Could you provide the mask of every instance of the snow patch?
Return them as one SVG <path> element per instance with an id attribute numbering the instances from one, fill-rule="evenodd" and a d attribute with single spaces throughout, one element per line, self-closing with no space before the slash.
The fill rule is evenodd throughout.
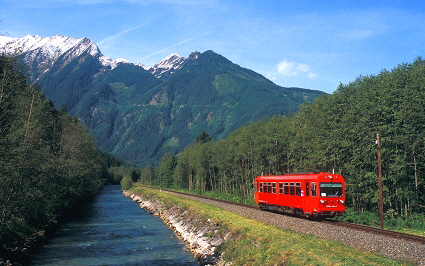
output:
<path id="1" fill-rule="evenodd" d="M 53 62 L 61 56 L 66 54 L 69 61 L 79 56 L 85 52 L 87 52 L 100 61 L 102 65 L 114 68 L 120 63 L 130 63 L 126 60 L 121 58 L 114 60 L 103 55 L 96 44 L 86 37 L 82 38 L 75 38 L 58 35 L 56 35 L 49 37 L 43 38 L 37 35 L 27 35 L 22 38 L 14 38 L 6 36 L 0 36 L 0 47 L 2 47 L 2 52 L 11 55 L 15 55 L 26 54 L 24 61 L 31 61 L 40 56 L 44 58 L 43 61 L 48 62 L 48 61 Z"/>
<path id="2" fill-rule="evenodd" d="M 27 35 L 21 38 L 16 38 L 5 36 L 0 36 L 0 51 L 13 56 L 22 54 L 26 54 L 24 60 L 29 66 L 35 59 L 47 65 L 51 64 L 61 56 L 65 56 L 68 62 L 86 52 L 98 59 L 103 66 L 114 68 L 121 64 L 129 64 L 130 62 L 122 58 L 112 59 L 103 55 L 96 44 L 86 37 L 82 38 L 75 38 L 58 35 L 43 38 L 38 35 Z M 178 54 L 173 53 L 161 60 L 153 66 L 147 66 L 140 63 L 135 63 L 136 66 L 139 66 L 155 75 L 158 79 L 166 74 L 171 74 L 182 67 L 186 61 L 193 58 L 186 59 Z"/>
<path id="3" fill-rule="evenodd" d="M 145 70 L 149 71 L 153 74 L 158 78 L 162 77 L 164 73 L 172 73 L 179 69 L 183 66 L 186 61 L 187 60 L 183 57 L 177 54 L 173 53 L 164 58 L 154 65 L 155 66 L 149 67 L 143 66 Z"/>

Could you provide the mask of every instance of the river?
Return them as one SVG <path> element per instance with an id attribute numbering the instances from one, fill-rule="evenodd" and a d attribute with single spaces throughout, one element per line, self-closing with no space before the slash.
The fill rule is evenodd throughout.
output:
<path id="1" fill-rule="evenodd" d="M 186 265 L 199 265 L 183 242 L 175 236 L 173 231 L 164 224 L 161 219 L 148 213 L 140 208 L 137 204 L 121 194 L 121 186 L 115 185 L 108 185 L 102 190 L 93 203 L 88 206 L 83 217 L 70 221 L 61 227 L 47 244 L 41 248 L 31 261 L 31 265 Z"/>

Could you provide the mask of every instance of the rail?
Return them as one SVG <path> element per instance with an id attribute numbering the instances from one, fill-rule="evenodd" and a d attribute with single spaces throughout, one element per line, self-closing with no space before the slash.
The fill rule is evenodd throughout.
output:
<path id="1" fill-rule="evenodd" d="M 334 226 L 344 227 L 347 228 L 364 231 L 370 233 L 381 235 L 398 239 L 411 241 L 418 242 L 425 245 L 425 237 L 409 234 L 394 231 L 372 227 L 363 225 L 350 223 L 346 222 L 331 220 L 322 220 L 321 223 L 325 223 Z M 165 191 L 174 193 L 184 195 L 201 198 L 233 205 L 240 206 L 257 210 L 257 211 L 261 211 L 259 207 L 247 204 L 238 203 L 224 200 L 207 197 L 194 194 L 187 193 L 174 191 L 165 189 L 160 189 L 149 187 L 145 187 L 147 188 Z M 303 217 L 298 219 L 304 219 Z"/>

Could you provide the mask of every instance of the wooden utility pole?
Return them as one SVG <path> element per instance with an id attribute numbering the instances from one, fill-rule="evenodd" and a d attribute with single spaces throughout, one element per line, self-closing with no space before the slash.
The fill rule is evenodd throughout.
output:
<path id="1" fill-rule="evenodd" d="M 241 188 L 242 190 L 241 197 L 241 201 L 242 205 L 244 203 L 245 189 L 244 178 L 244 174 L 245 166 L 244 159 L 242 159 L 241 171 L 242 177 L 242 184 Z"/>
<path id="2" fill-rule="evenodd" d="M 381 160 L 380 141 L 380 137 L 379 132 L 376 136 L 377 151 L 378 167 L 378 186 L 379 192 L 380 212 L 380 225 L 381 229 L 384 229 L 384 220 L 383 201 L 383 194 L 382 175 Z"/>

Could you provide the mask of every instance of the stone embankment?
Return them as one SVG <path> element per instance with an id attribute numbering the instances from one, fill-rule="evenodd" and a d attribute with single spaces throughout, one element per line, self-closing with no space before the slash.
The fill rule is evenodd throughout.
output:
<path id="1" fill-rule="evenodd" d="M 156 198 L 149 198 L 143 195 L 139 195 L 129 191 L 125 190 L 121 192 L 127 197 L 138 203 L 141 208 L 152 214 L 160 217 L 168 226 L 174 230 L 178 237 L 185 241 L 194 256 L 201 265 L 219 265 L 224 263 L 220 261 L 220 255 L 217 249 L 225 240 L 228 235 L 224 230 L 220 230 L 219 225 L 211 219 L 206 220 L 199 215 L 193 213 L 177 205 L 167 208 L 165 203 Z"/>

